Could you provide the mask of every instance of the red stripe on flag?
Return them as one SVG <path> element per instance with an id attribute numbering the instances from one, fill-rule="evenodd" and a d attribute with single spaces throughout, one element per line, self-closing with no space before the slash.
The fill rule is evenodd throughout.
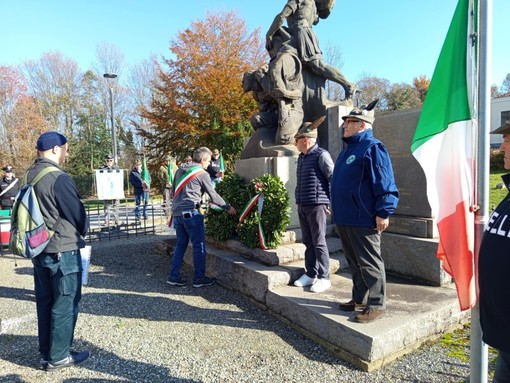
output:
<path id="1" fill-rule="evenodd" d="M 442 261 L 444 270 L 453 277 L 455 283 L 460 304 L 462 311 L 470 308 L 476 303 L 476 295 L 474 273 L 473 274 L 474 266 L 473 245 L 474 241 L 473 234 L 474 218 L 467 201 L 462 201 L 456 205 L 456 208 L 454 213 L 444 218 L 437 224 L 440 238 L 437 254 L 438 258 Z"/>

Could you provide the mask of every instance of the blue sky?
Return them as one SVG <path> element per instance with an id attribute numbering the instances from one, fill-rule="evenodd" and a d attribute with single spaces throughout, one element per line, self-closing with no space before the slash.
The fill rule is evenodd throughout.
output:
<path id="1" fill-rule="evenodd" d="M 274 17 L 285 5 L 285 0 L 89 0 L 0 0 L 0 12 L 2 19 L 0 26 L 0 65 L 16 65 L 27 59 L 37 59 L 46 51 L 59 51 L 78 62 L 81 70 L 89 69 L 95 60 L 95 51 L 98 44 L 106 42 L 118 46 L 125 56 L 127 66 L 134 65 L 154 54 L 169 57 L 169 41 L 175 38 L 178 31 L 187 28 L 192 21 L 205 18 L 207 11 L 237 10 L 240 17 L 245 19 L 250 30 L 260 26 L 262 35 L 266 32 Z M 344 60 L 343 71 L 348 78 L 355 81 L 364 73 L 386 78 L 392 82 L 411 82 L 413 77 L 423 74 L 431 76 L 458 0 L 373 0 L 353 1 L 337 0 L 329 19 L 323 20 L 315 27 L 323 51 L 328 44 L 336 45 L 342 51 Z M 499 85 L 510 71 L 510 51 L 508 47 L 508 17 L 510 13 L 510 0 L 493 0 L 493 47 L 491 83 Z"/>

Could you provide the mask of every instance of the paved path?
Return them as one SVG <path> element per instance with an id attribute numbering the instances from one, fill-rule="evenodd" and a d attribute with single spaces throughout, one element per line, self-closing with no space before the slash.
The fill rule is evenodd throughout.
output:
<path id="1" fill-rule="evenodd" d="M 46 374 L 37 368 L 38 359 L 36 323 L 31 261 L 18 258 L 16 268 L 12 256 L 0 256 L 0 383 L 43 382 L 69 383 L 104 382 L 359 382 L 462 382 L 469 373 L 469 365 L 446 355 L 447 351 L 436 345 L 428 346 L 376 372 L 368 373 L 360 371 L 341 361 L 313 342 L 305 338 L 240 295 L 217 285 L 201 289 L 191 287 L 173 288 L 164 284 L 169 259 L 153 251 L 154 237 L 142 236 L 118 240 L 93 243 L 89 285 L 85 287 L 75 337 L 75 349 L 90 350 L 93 356 L 84 365 Z"/>

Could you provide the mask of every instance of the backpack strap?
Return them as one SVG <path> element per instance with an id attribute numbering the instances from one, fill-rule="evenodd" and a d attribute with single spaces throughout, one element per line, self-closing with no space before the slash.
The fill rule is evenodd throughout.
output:
<path id="1" fill-rule="evenodd" d="M 41 179 L 47 174 L 51 172 L 57 171 L 61 170 L 55 166 L 48 166 L 43 169 L 35 176 L 30 184 L 32 187 Z M 23 184 L 27 184 L 27 179 L 28 173 L 24 176 L 23 180 Z"/>

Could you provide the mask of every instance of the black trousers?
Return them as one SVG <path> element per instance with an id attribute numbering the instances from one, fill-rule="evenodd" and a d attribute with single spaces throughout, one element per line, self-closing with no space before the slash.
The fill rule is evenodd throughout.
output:
<path id="1" fill-rule="evenodd" d="M 39 353 L 50 361 L 60 361 L 69 355 L 79 310 L 78 305 L 81 298 L 81 279 L 82 269 L 79 249 L 58 254 L 43 253 L 33 258 L 35 290 L 38 324 Z"/>

